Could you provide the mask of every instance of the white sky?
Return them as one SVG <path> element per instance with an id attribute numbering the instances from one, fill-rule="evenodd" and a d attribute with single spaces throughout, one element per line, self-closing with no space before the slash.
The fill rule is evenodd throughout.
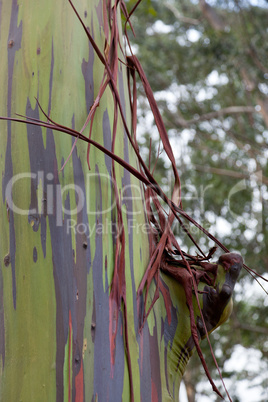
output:
<path id="1" fill-rule="evenodd" d="M 230 360 L 226 363 L 225 370 L 231 370 L 235 367 L 238 372 L 245 370 L 250 370 L 251 374 L 251 379 L 249 380 L 245 379 L 234 384 L 234 380 L 230 379 L 224 379 L 226 387 L 232 399 L 232 394 L 230 389 L 235 387 L 236 394 L 241 402 L 258 402 L 266 399 L 268 402 L 268 390 L 264 391 L 263 388 L 258 385 L 261 379 L 268 379 L 268 373 L 266 370 L 266 365 L 262 364 L 261 357 L 261 353 L 255 349 L 246 349 L 240 345 L 236 345 L 234 352 Z M 204 383 L 201 387 L 211 392 L 209 397 L 205 396 L 198 396 L 198 402 L 212 402 L 216 400 L 216 394 L 214 395 L 208 380 L 204 388 Z M 182 382 L 179 397 L 179 402 L 188 402 L 185 386 Z M 266 396 L 262 393 L 266 391 Z M 228 400 L 227 395 L 225 400 Z M 225 397 L 224 392 L 223 395 Z"/>

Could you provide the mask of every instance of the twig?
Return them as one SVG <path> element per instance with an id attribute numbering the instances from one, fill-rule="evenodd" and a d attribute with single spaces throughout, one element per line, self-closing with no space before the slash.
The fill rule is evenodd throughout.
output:
<path id="1" fill-rule="evenodd" d="M 201 22 L 199 20 L 190 18 L 185 16 L 181 15 L 177 8 L 173 5 L 169 3 L 164 3 L 162 4 L 172 12 L 176 19 L 184 23 L 193 25 L 197 25 Z"/>

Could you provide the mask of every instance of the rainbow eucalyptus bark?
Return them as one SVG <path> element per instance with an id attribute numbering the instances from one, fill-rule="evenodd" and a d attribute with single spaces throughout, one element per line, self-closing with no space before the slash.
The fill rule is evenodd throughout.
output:
<path id="1" fill-rule="evenodd" d="M 0 130 L 1 141 L 0 280 L 0 401 L 85 401 L 172 400 L 177 398 L 181 377 L 188 359 L 194 348 L 189 317 L 189 307 L 185 291 L 174 274 L 166 267 L 160 278 L 162 284 L 161 293 L 141 331 L 142 315 L 137 306 L 136 294 L 149 260 L 148 222 L 144 208 L 143 189 L 139 181 L 105 154 L 92 146 L 89 153 L 90 171 L 87 162 L 88 145 L 79 141 L 68 159 L 75 139 L 45 127 L 1 121 Z M 59 123 L 80 131 L 103 83 L 104 61 L 110 62 L 114 77 L 113 85 L 107 85 L 98 103 L 91 129 L 91 138 L 138 169 L 139 165 L 134 151 L 126 135 L 126 123 L 130 132 L 132 126 L 126 68 L 119 60 L 127 60 L 119 43 L 123 44 L 120 26 L 113 25 L 120 14 L 119 8 L 113 15 L 114 1 L 106 10 L 106 2 L 98 0 L 82 0 L 76 3 L 81 20 L 80 23 L 67 0 L 39 2 L 33 0 L 15 1 L 0 2 L 1 49 L 0 80 L 1 93 L 0 116 L 14 117 L 16 112 L 33 119 L 43 119 L 35 98 L 50 117 Z M 200 297 L 205 323 L 210 331 L 228 317 L 232 287 L 227 284 L 230 265 L 222 273 L 221 281 Z M 103 53 L 103 60 L 98 56 L 81 25 L 81 21 L 88 27 L 96 46 Z M 204 327 L 194 299 L 194 308 L 199 337 L 204 337 Z M 114 84 L 119 94 L 122 116 L 116 106 Z M 152 282 L 148 295 L 153 298 L 155 286 Z"/>

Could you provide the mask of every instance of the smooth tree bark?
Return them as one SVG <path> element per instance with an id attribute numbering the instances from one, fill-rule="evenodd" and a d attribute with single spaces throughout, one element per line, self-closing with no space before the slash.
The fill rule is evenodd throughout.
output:
<path id="1" fill-rule="evenodd" d="M 180 382 L 187 362 L 197 342 L 209 332 L 227 319 L 230 313 L 232 291 L 242 264 L 241 256 L 226 254 L 215 264 L 202 263 L 198 258 L 191 261 L 195 282 L 187 264 L 162 254 L 156 277 L 139 293 L 139 288 L 149 263 L 157 236 L 152 237 L 152 226 L 145 207 L 144 187 L 135 174 L 140 168 L 137 152 L 127 135 L 128 129 L 134 139 L 135 113 L 128 83 L 127 62 L 121 28 L 119 2 L 80 0 L 76 5 L 81 21 L 68 1 L 3 0 L 0 4 L 0 84 L 1 90 L 0 115 L 15 118 L 17 113 L 31 119 L 30 124 L 1 120 L 0 125 L 1 146 L 0 159 L 1 172 L 0 249 L 0 401 L 7 401 L 158 401 L 177 400 Z M 98 147 L 52 129 L 49 119 L 79 132 L 87 121 L 83 134 L 98 143 Z M 195 299 L 192 283 L 196 283 L 203 292 Z M 94 45 L 89 40 L 85 26 L 93 39 Z M 119 156 L 124 162 L 114 161 L 114 155 Z M 31 124 L 43 119 L 44 124 Z M 43 115 L 36 98 L 47 116 Z M 198 301 L 204 315 L 199 312 Z M 110 68 L 113 78 L 107 72 Z"/>

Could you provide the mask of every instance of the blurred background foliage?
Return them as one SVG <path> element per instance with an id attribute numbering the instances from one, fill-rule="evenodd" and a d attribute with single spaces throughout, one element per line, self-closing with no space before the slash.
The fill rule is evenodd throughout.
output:
<path id="1" fill-rule="evenodd" d="M 181 179 L 183 207 L 188 213 L 232 251 L 241 252 L 246 264 L 267 278 L 268 254 L 268 163 L 268 27 L 268 1 L 220 0 L 143 0 L 131 18 L 136 36 L 129 33 L 134 52 L 141 62 L 154 93 L 168 132 L 175 155 Z M 233 401 L 259 402 L 268 400 L 268 296 L 245 270 L 235 291 L 233 315 L 228 322 L 211 336 L 214 350 Z M 171 191 L 172 179 L 168 162 L 162 149 L 146 97 L 140 84 L 139 89 L 138 133 L 141 151 L 152 167 L 156 161 L 155 177 L 167 193 Z M 216 401 L 218 396 L 212 394 L 196 355 L 191 361 L 184 380 L 189 402 Z M 191 227 L 191 231 L 205 252 L 215 244 Z M 214 379 L 219 378 L 205 341 L 202 347 Z M 187 251 L 196 252 L 185 236 L 175 227 L 180 245 Z M 127 4 L 129 11 L 136 4 L 136 0 L 128 0 Z M 241 386 L 245 390 L 244 397 L 240 393 Z M 243 366 L 241 355 L 246 359 Z"/>

